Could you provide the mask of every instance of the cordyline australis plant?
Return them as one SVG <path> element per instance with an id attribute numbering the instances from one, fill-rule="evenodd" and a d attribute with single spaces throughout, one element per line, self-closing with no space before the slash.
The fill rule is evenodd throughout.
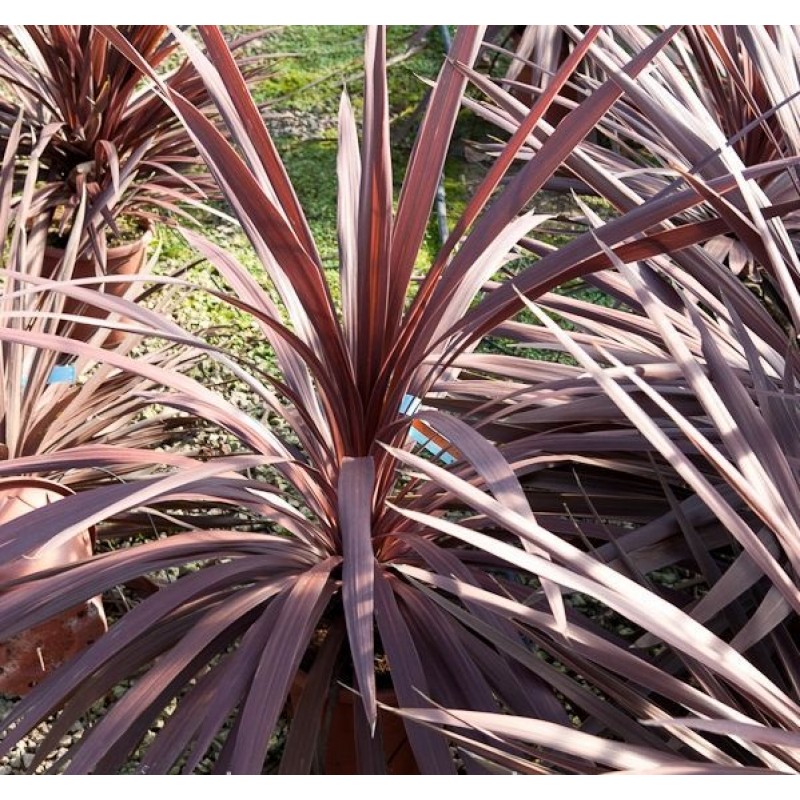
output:
<path id="1" fill-rule="evenodd" d="M 16 120 L 3 156 L 4 171 L 0 179 L 0 234 L 8 255 L 0 273 L 4 289 L 0 301 L 4 328 L 15 333 L 0 346 L 0 379 L 4 388 L 0 400 L 0 477 L 35 472 L 76 490 L 95 484 L 121 479 L 125 474 L 152 467 L 151 447 L 168 445 L 175 427 L 185 423 L 173 413 L 153 414 L 143 419 L 140 412 L 150 404 L 142 399 L 142 392 L 159 386 L 137 374 L 118 369 L 78 351 L 75 359 L 56 349 L 36 347 L 40 336 L 54 342 L 53 333 L 68 317 L 63 312 L 66 289 L 72 298 L 92 298 L 92 279 L 58 284 L 39 277 L 46 244 L 41 237 L 28 237 L 24 220 L 35 196 L 41 147 L 35 145 L 28 154 L 23 190 L 15 198 L 16 210 L 11 210 L 12 185 L 22 120 Z M 138 356 L 145 361 L 169 369 L 186 368 L 198 354 L 160 348 Z M 140 336 L 132 332 L 120 334 L 114 350 L 127 355 L 142 341 Z M 81 226 L 74 229 L 63 259 L 68 275 L 77 253 Z M 97 332 L 94 341 L 105 340 L 105 331 Z M 77 217 L 84 218 L 85 196 Z"/>
<path id="2" fill-rule="evenodd" d="M 782 298 L 794 296 L 794 249 L 786 235 L 796 226 L 795 148 L 788 132 L 772 138 L 773 148 L 762 147 L 760 159 L 749 158 L 739 149 L 744 136 L 757 138 L 760 131 L 744 118 L 739 129 L 707 102 L 708 89 L 696 76 L 698 69 L 688 45 L 718 34 L 714 28 L 682 30 L 654 60 L 655 68 L 633 83 L 617 72 L 627 91 L 597 126 L 609 140 L 618 144 L 618 150 L 585 141 L 566 158 L 563 168 L 577 186 L 608 201 L 606 214 L 624 214 L 622 220 L 612 219 L 611 228 L 638 215 L 637 206 L 651 208 L 660 202 L 674 204 L 670 223 L 653 246 L 631 241 L 620 254 L 626 260 L 668 253 L 683 277 L 691 275 L 700 286 L 716 286 L 720 280 L 707 274 L 720 258 L 737 273 L 749 259 L 757 282 L 747 281 L 782 326 L 795 324 Z M 591 494 L 593 508 L 605 518 L 614 514 L 622 520 L 647 522 L 655 505 L 664 510 L 667 503 L 657 474 L 640 463 L 640 444 L 635 434 L 625 445 L 638 486 L 634 497 L 627 476 L 591 475 L 603 453 L 609 453 L 607 430 L 595 427 L 606 414 L 604 425 L 618 425 L 620 415 L 612 403 L 580 382 L 560 390 L 566 402 L 555 402 L 541 394 L 543 408 L 515 417 L 515 426 L 526 420 L 528 431 L 546 435 L 546 448 L 565 457 L 564 465 L 537 481 L 540 491 L 530 495 L 534 509 L 560 514 L 564 503 L 557 490 L 571 493 L 571 510 L 588 508 L 583 495 Z M 584 329 L 592 317 L 591 332 L 626 341 L 634 331 L 652 340 L 651 325 L 617 313 L 606 312 L 579 297 L 550 294 L 540 300 L 546 308 Z M 741 70 L 755 86 L 788 65 L 761 28 L 724 29 L 721 34 L 731 51 L 750 54 L 749 67 Z M 651 34 L 631 25 L 603 31 L 583 60 L 607 75 L 626 63 L 626 53 L 649 42 Z M 482 80 L 492 102 L 469 104 L 479 113 L 510 132 L 518 131 L 529 109 L 511 95 Z M 585 276 L 591 291 L 618 305 L 631 305 L 630 291 L 615 273 L 600 272 Z M 506 366 L 517 378 L 538 372 L 538 378 L 567 379 L 582 372 L 567 364 L 547 364 L 509 359 Z M 775 86 L 768 100 L 760 97 L 762 119 L 774 119 L 777 110 L 790 119 L 797 104 L 796 92 L 788 80 L 784 94 Z M 519 153 L 531 159 L 552 134 L 553 128 L 542 121 Z M 677 201 L 688 182 L 702 192 L 707 203 L 684 207 Z M 676 237 L 696 228 L 704 250 L 675 247 Z M 519 436 L 520 428 L 496 429 L 485 419 L 482 431 L 502 442 Z M 576 466 L 566 457 L 576 451 L 595 460 L 580 468 L 584 489 L 570 475 Z M 510 339 L 531 338 L 530 332 L 509 321 L 495 331 Z M 714 187 L 729 179 L 751 186 L 750 192 L 721 193 Z M 734 93 L 739 83 L 735 76 L 717 77 L 717 93 Z M 537 254 L 546 255 L 555 249 L 551 243 L 526 239 L 521 244 Z M 490 365 L 485 356 L 462 358 L 458 364 L 478 371 Z M 535 333 L 539 348 L 550 348 L 553 336 L 541 330 Z M 684 71 L 696 78 L 690 83 L 673 65 L 680 55 L 686 60 Z M 584 78 L 575 82 L 590 97 L 595 85 Z M 639 357 L 660 358 L 650 342 Z M 770 64 L 759 79 L 754 62 Z M 768 46 L 746 49 L 745 44 L 765 40 Z M 582 34 L 570 26 L 563 26 L 578 41 Z M 773 34 L 781 42 L 790 35 L 782 30 Z M 571 521 L 564 522 L 564 533 L 575 532 Z M 618 458 L 622 441 L 617 441 L 613 458 Z M 711 294 L 702 302 L 719 304 Z M 521 441 L 519 453 L 532 443 Z M 479 392 L 479 405 L 486 397 Z"/>
<path id="3" fill-rule="evenodd" d="M 649 615 L 662 602 L 665 624 L 680 624 L 687 640 L 683 654 L 714 630 L 758 670 L 737 686 L 710 674 L 705 656 L 695 660 L 663 648 L 655 662 L 684 688 L 704 686 L 704 708 L 680 700 L 694 714 L 676 717 L 667 706 L 652 716 L 637 712 L 647 725 L 715 734 L 717 752 L 695 737 L 690 746 L 703 748 L 712 765 L 658 764 L 610 741 L 602 752 L 607 761 L 630 769 L 669 772 L 731 770 L 735 763 L 754 771 L 768 767 L 781 772 L 796 772 L 799 740 L 795 706 L 786 714 L 785 698 L 795 696 L 798 682 L 797 615 L 800 599 L 797 583 L 797 481 L 792 472 L 796 418 L 794 394 L 795 347 L 763 306 L 753 300 L 723 262 L 706 262 L 707 278 L 715 279 L 725 303 L 710 310 L 705 293 L 686 274 L 640 263 L 635 267 L 615 262 L 627 285 L 626 310 L 596 308 L 582 316 L 575 309 L 569 318 L 583 333 L 564 332 L 536 304 L 527 305 L 543 327 L 528 326 L 529 343 L 537 347 L 558 345 L 576 361 L 558 380 L 529 365 L 526 389 L 516 389 L 515 404 L 497 402 L 494 423 L 511 429 L 528 427 L 528 453 L 548 445 L 548 433 L 536 433 L 536 412 L 578 402 L 588 409 L 591 398 L 597 401 L 580 426 L 587 437 L 602 433 L 606 444 L 589 455 L 562 450 L 558 458 L 591 463 L 613 488 L 614 472 L 659 480 L 672 509 L 627 532 L 606 520 L 577 510 L 572 523 L 582 539 L 596 541 L 591 576 L 602 576 L 604 563 L 631 577 L 638 586 L 616 584 L 622 595 L 603 601 L 639 626 L 635 644 L 645 649 L 662 639 Z M 554 736 L 574 756 L 602 750 L 599 742 L 570 740 L 542 721 L 453 709 L 407 712 L 411 718 L 461 729 L 457 742 L 501 766 L 523 772 L 539 772 L 538 754 L 530 745 L 554 747 Z M 481 503 L 473 488 L 454 476 L 437 475 L 435 465 L 413 463 L 436 481 L 450 480 L 451 490 L 509 530 L 527 529 L 535 542 L 553 534 L 536 529 L 487 496 Z M 536 642 L 541 637 L 535 613 L 508 600 L 503 604 Z M 479 546 L 481 535 L 468 527 L 439 519 L 428 519 L 431 526 Z M 531 555 L 508 546 L 503 557 L 545 578 L 551 565 L 537 565 Z M 560 658 L 578 674 L 593 670 L 579 646 L 569 646 Z M 502 736 L 507 746 L 498 749 L 467 740 L 476 729 Z M 675 567 L 685 579 L 668 586 L 655 585 L 651 576 Z M 595 684 L 610 701 L 625 704 L 631 700 L 602 678 Z M 780 701 L 758 699 L 765 677 L 785 693 Z M 638 595 L 649 621 L 639 624 L 628 606 Z M 576 565 L 587 556 L 561 541 L 562 555 Z M 582 483 L 586 503 L 595 504 L 591 476 Z M 557 581 L 578 588 L 577 571 Z M 577 590 L 595 598 L 604 597 L 596 588 Z M 678 608 L 686 612 L 687 620 L 670 619 Z M 615 572 L 605 574 L 615 582 L 628 580 Z M 433 579 L 442 589 L 449 583 L 438 576 Z M 633 456 L 632 442 L 638 441 L 639 456 Z"/>
<path id="4" fill-rule="evenodd" d="M 626 83 L 626 93 L 598 126 L 599 135 L 583 146 L 601 166 L 634 196 L 651 197 L 669 189 L 675 168 L 710 179 L 724 174 L 731 162 L 753 167 L 797 155 L 800 144 L 798 122 L 799 80 L 796 65 L 800 44 L 796 27 L 751 25 L 747 26 L 685 26 L 656 59 L 657 69 L 636 83 Z M 528 108 L 518 100 L 536 96 L 568 49 L 563 43 L 581 39 L 581 29 L 565 26 L 528 26 L 520 37 L 510 72 L 517 77 L 513 91 L 493 120 L 509 129 L 509 116 L 522 120 Z M 639 26 L 615 26 L 600 36 L 601 45 L 588 53 L 571 83 L 571 95 L 557 98 L 562 115 L 595 90 L 601 76 L 617 72 L 632 50 L 642 47 L 651 35 Z M 773 304 L 782 292 L 766 258 L 755 269 L 750 246 L 729 235 L 710 236 L 703 246 L 714 256 L 727 260 L 733 270 L 759 279 Z M 790 170 L 781 170 L 752 175 L 773 206 L 781 208 L 781 217 L 791 236 L 798 229 L 797 212 L 784 206 L 797 198 L 797 180 Z M 598 193 L 593 180 L 576 169 L 573 163 L 553 185 L 570 186 L 585 194 Z M 529 158 L 537 147 L 532 141 L 520 150 L 520 157 Z M 703 209 L 692 209 L 689 215 L 698 220 L 707 219 Z M 545 124 L 541 135 L 549 135 Z"/>
<path id="5" fill-rule="evenodd" d="M 18 113 L 23 113 L 22 146 L 28 149 L 40 144 L 41 179 L 31 202 L 31 214 L 41 214 L 45 230 L 66 239 L 77 219 L 86 223 L 94 250 L 104 253 L 107 232 L 118 238 L 123 217 L 143 225 L 148 218 L 182 213 L 186 203 L 201 206 L 218 193 L 183 126 L 145 84 L 142 71 L 117 51 L 92 25 L 37 26 L 0 27 L 0 83 L 5 97 L 0 103 L 0 141 L 7 141 Z M 177 60 L 177 45 L 167 25 L 131 25 L 118 27 L 119 33 L 130 41 L 151 69 L 159 71 L 164 81 L 200 107 L 210 108 L 203 82 L 185 59 Z M 265 76 L 264 64 L 254 68 L 246 66 L 248 81 Z M 83 218 L 77 216 L 83 192 L 89 199 Z"/>
<path id="6" fill-rule="evenodd" d="M 517 432 L 518 439 L 504 450 L 508 458 L 525 445 L 519 431 L 527 428 L 527 453 L 534 453 L 556 443 L 559 461 L 573 461 L 576 471 L 591 468 L 574 487 L 586 493 L 570 503 L 576 509 L 571 519 L 577 540 L 594 542 L 591 577 L 602 575 L 601 563 L 620 571 L 609 573 L 625 600 L 602 599 L 637 627 L 628 633 L 640 649 L 659 643 L 656 664 L 684 687 L 703 686 L 708 697 L 684 718 L 667 705 L 653 716 L 634 711 L 648 726 L 672 726 L 731 738 L 715 741 L 716 753 L 698 738 L 690 744 L 716 765 L 657 764 L 614 745 L 602 752 L 611 765 L 670 772 L 732 770 L 734 763 L 746 768 L 796 772 L 799 738 L 794 710 L 787 717 L 785 704 L 755 699 L 766 676 L 789 697 L 794 697 L 798 680 L 797 613 L 800 600 L 797 584 L 796 479 L 791 473 L 795 417 L 793 391 L 794 347 L 763 306 L 753 302 L 724 263 L 707 264 L 707 278 L 715 277 L 728 304 L 711 312 L 699 302 L 704 294 L 690 278 L 674 269 L 660 274 L 654 264 L 617 265 L 628 284 L 627 310 L 597 308 L 569 315 L 581 334 L 564 332 L 544 312 L 545 304 L 528 306 L 543 327 L 527 326 L 531 346 L 559 347 L 576 361 L 556 380 L 546 368 L 519 365 L 529 386 L 515 390 L 514 404 L 497 400 L 493 424 Z M 410 717 L 461 729 L 457 742 L 503 767 L 525 772 L 539 772 L 538 754 L 530 745 L 553 747 L 554 736 L 574 755 L 601 751 L 599 742 L 568 740 L 541 721 L 452 709 L 409 712 Z M 650 615 L 662 603 L 665 624 L 680 624 L 685 638 L 684 654 L 713 630 L 758 669 L 736 687 L 709 674 L 706 656 L 695 661 L 665 647 Z M 648 486 L 660 482 L 671 509 L 660 514 L 658 502 L 644 524 L 627 531 L 612 519 L 623 520 L 620 474 L 640 479 L 646 494 L 638 498 L 629 479 L 628 499 L 642 503 L 636 514 L 643 518 Z M 526 527 L 538 543 L 546 534 L 523 522 L 487 496 L 481 506 L 473 488 L 453 477 L 450 489 L 508 529 Z M 539 411 L 571 428 L 571 401 L 585 407 L 579 434 L 537 432 Z M 532 610 L 509 601 L 505 606 L 536 642 L 542 636 Z M 431 526 L 480 546 L 480 534 L 465 526 L 430 518 Z M 578 675 L 593 670 L 579 647 L 567 646 L 559 657 Z M 551 566 L 536 565 L 530 555 L 508 547 L 503 557 L 545 578 Z M 476 729 L 503 737 L 507 745 L 500 749 L 465 741 Z M 631 701 L 601 677 L 595 683 L 607 699 L 624 705 Z M 596 589 L 578 589 L 576 573 L 558 581 L 596 599 L 604 596 Z M 649 622 L 638 622 L 627 603 L 639 596 Z M 586 556 L 562 540 L 562 555 L 577 564 Z M 605 440 L 583 453 L 574 446 L 578 436 Z M 449 480 L 428 463 L 414 464 L 436 481 Z M 657 577 L 674 568 L 683 579 L 665 586 Z M 680 608 L 692 622 L 669 619 Z M 623 573 L 639 585 L 625 587 Z M 433 581 L 442 588 L 449 585 L 437 576 Z M 776 350 L 757 331 L 768 333 Z M 546 463 L 547 455 L 528 459 Z M 713 710 L 709 697 L 722 703 Z"/>
<path id="7" fill-rule="evenodd" d="M 216 295 L 250 316 L 274 351 L 278 372 L 268 376 L 122 298 L 96 298 L 132 321 L 130 327 L 205 351 L 248 387 L 266 410 L 260 421 L 183 375 L 109 352 L 106 361 L 164 385 L 150 400 L 217 423 L 240 440 L 244 454 L 176 466 L 162 475 L 65 499 L 0 528 L 0 558 L 11 558 L 45 541 L 133 508 L 193 501 L 242 510 L 242 525 L 189 531 L 133 545 L 13 587 L 0 598 L 0 637 L 11 635 L 79 601 L 143 574 L 191 564 L 190 573 L 140 602 L 87 651 L 42 682 L 8 717 L 0 752 L 7 752 L 32 727 L 58 713 L 38 756 L 44 759 L 71 724 L 124 680 L 130 686 L 52 768 L 74 773 L 123 769 L 134 750 L 142 772 L 195 771 L 210 748 L 218 772 L 261 773 L 293 685 L 296 691 L 279 769 L 291 773 L 319 768 L 332 746 L 325 709 L 343 685 L 354 689 L 352 745 L 360 772 L 384 771 L 389 759 L 380 742 L 389 725 L 379 709 L 379 674 L 392 685 L 398 706 L 413 710 L 405 726 L 417 768 L 425 773 L 482 772 L 488 763 L 534 772 L 796 770 L 796 753 L 764 741 L 743 751 L 726 740 L 669 720 L 690 716 L 746 724 L 769 722 L 777 738 L 800 722 L 800 709 L 776 676 L 761 671 L 723 639 L 633 572 L 622 550 L 617 564 L 598 556 L 592 538 L 614 546 L 615 536 L 598 520 L 584 548 L 535 519 L 519 478 L 552 456 L 546 451 L 497 448 L 479 432 L 494 414 L 466 403 L 467 415 L 417 409 L 413 417 L 450 442 L 449 467 L 410 452 L 408 396 L 445 404 L 466 380 L 463 370 L 477 344 L 536 298 L 570 279 L 650 256 L 683 252 L 705 240 L 707 228 L 670 220 L 706 200 L 696 182 L 671 196 L 648 199 L 499 284 L 488 284 L 519 242 L 547 217 L 528 210 L 529 202 L 566 159 L 586 158 L 579 146 L 623 93 L 620 74 L 597 87 L 542 143 L 536 155 L 512 176 L 508 169 L 571 72 L 598 40 L 599 28 L 588 30 L 493 164 L 433 264 L 412 293 L 414 267 L 468 76 L 491 92 L 471 69 L 482 31 L 462 27 L 436 83 L 394 209 L 382 29 L 367 32 L 364 119 L 361 139 L 346 95 L 341 105 L 338 171 L 341 304 L 335 303 L 295 193 L 218 29 L 200 27 L 207 54 L 177 32 L 224 119 L 235 149 L 200 111 L 153 75 L 156 89 L 186 127 L 248 235 L 280 299 L 279 305 L 229 253 L 191 233 L 187 238 L 223 275 L 233 292 Z M 497 356 L 483 359 L 485 396 L 509 403 L 528 386 Z M 606 608 L 644 637 L 636 651 L 624 634 L 571 607 L 564 595 Z M 634 81 L 678 32 L 671 28 L 653 35 L 621 68 Z M 100 356 L 95 347 L 41 334 L 35 344 Z M 737 192 L 737 176 L 727 173 L 710 186 L 722 199 Z M 142 59 L 113 28 L 101 32 L 138 65 Z M 429 723 L 478 729 L 467 735 L 429 729 Z M 145 733 L 166 713 L 166 723 L 145 747 Z M 532 758 L 508 739 L 536 745 Z M 730 224 L 712 208 L 714 223 L 724 232 Z M 21 334 L 5 327 L 0 338 L 16 342 Z M 772 565 L 763 574 L 783 580 Z M 447 737 L 460 747 L 454 760 Z"/>
<path id="8" fill-rule="evenodd" d="M 725 170 L 743 175 L 751 173 L 737 155 L 742 133 L 719 128 L 686 91 L 679 93 L 688 107 L 666 102 L 657 70 L 647 77 L 657 104 L 639 87 L 630 87 L 642 110 L 638 125 L 671 133 L 661 139 L 662 149 L 682 152 L 686 171 L 706 178 L 659 173 L 653 178 L 674 192 L 694 185 L 731 224 L 726 234 L 774 287 L 767 303 L 736 277 L 739 265 L 728 249 L 700 246 L 672 252 L 622 248 L 630 265 L 604 247 L 614 267 L 585 278 L 615 304 L 610 308 L 570 296 L 545 294 L 530 309 L 538 324 L 506 323 L 496 331 L 538 350 L 566 355 L 559 362 L 463 355 L 455 362 L 465 370 L 496 379 L 439 383 L 440 404 L 476 421 L 497 442 L 518 473 L 544 526 L 580 543 L 591 542 L 595 556 L 652 589 L 720 635 L 790 697 L 796 697 L 800 659 L 797 649 L 797 482 L 793 464 L 796 330 L 789 321 L 796 318 L 797 259 L 788 235 L 797 206 L 797 194 L 772 204 L 760 191 L 795 179 L 793 161 L 772 153 L 788 169 L 762 177 L 723 199 L 709 185 Z M 799 742 L 795 723 L 754 703 L 750 687 L 741 695 L 727 685 L 709 681 L 704 662 L 694 663 L 665 650 L 658 663 L 685 683 L 697 682 L 750 719 L 687 719 L 678 724 L 741 739 L 728 755 L 752 766 L 765 763 L 761 743 L 779 746 L 772 754 L 793 761 Z M 467 727 L 473 724 L 523 742 L 540 742 L 547 731 L 524 720 L 511 721 L 436 711 L 415 717 Z M 571 172 L 608 198 L 611 175 L 598 167 L 612 158 L 596 147 L 581 146 L 570 161 Z M 493 90 L 494 103 L 481 111 L 515 131 L 527 113 L 510 95 Z M 619 172 L 612 176 L 631 184 L 619 196 L 635 207 L 655 196 L 645 174 Z M 602 35 L 586 57 L 608 64 Z M 583 218 L 603 237 L 603 222 L 582 204 Z M 666 568 L 683 579 L 666 586 L 652 583 Z M 650 625 L 635 634 L 639 647 L 657 640 Z M 701 211 L 710 237 L 718 234 L 708 206 Z M 543 309 L 571 323 L 569 333 L 553 323 Z M 528 240 L 529 249 L 547 253 L 547 244 Z M 744 41 L 758 40 L 759 31 L 738 32 Z M 559 503 L 572 511 L 568 520 L 560 519 Z M 570 653 L 573 669 L 583 674 L 583 664 Z M 774 97 L 776 105 L 787 110 L 789 98 Z M 542 144 L 531 137 L 528 145 L 534 153 Z M 624 29 L 629 41 L 643 34 Z"/>

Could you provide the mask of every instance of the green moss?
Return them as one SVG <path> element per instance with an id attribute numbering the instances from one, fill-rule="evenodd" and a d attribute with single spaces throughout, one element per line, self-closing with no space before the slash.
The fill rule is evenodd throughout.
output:
<path id="1" fill-rule="evenodd" d="M 304 141 L 281 140 L 277 144 L 283 161 L 308 221 L 323 263 L 327 267 L 338 268 L 337 223 L 337 190 L 336 170 L 337 144 L 335 135 L 330 138 L 312 139 Z"/>
<path id="2" fill-rule="evenodd" d="M 257 51 L 284 55 L 276 59 L 273 75 L 255 88 L 255 99 L 270 109 L 307 111 L 336 114 L 342 85 L 347 85 L 357 104 L 363 90 L 363 64 L 364 28 L 360 26 L 283 26 L 267 32 Z M 389 85 L 393 116 L 404 114 L 419 101 L 426 91 L 417 75 L 434 78 L 441 66 L 443 46 L 437 29 L 432 29 L 411 56 L 389 67 Z M 399 59 L 408 52 L 410 43 L 422 30 L 411 26 L 390 26 L 387 33 L 387 59 Z"/>

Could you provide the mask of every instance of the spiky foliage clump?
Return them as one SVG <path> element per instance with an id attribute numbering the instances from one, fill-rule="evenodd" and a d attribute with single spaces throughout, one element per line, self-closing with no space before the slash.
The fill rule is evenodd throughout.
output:
<path id="1" fill-rule="evenodd" d="M 670 771 L 797 771 L 796 650 L 786 634 L 796 622 L 795 539 L 779 522 L 792 512 L 791 463 L 774 436 L 793 420 L 774 392 L 787 374 L 786 334 L 730 274 L 701 247 L 710 234 L 742 232 L 741 213 L 753 203 L 771 224 L 758 241 L 767 250 L 783 239 L 781 216 L 745 179 L 796 166 L 786 160 L 723 170 L 708 180 L 678 175 L 667 193 L 635 197 L 584 142 L 627 92 L 645 91 L 679 29 L 647 30 L 611 73 L 553 131 L 543 117 L 583 58 L 610 50 L 617 34 L 594 27 L 585 33 L 531 108 L 525 108 L 472 70 L 482 31 L 462 27 L 436 83 L 394 207 L 383 30 L 368 30 L 362 136 L 346 95 L 341 102 L 338 172 L 341 303 L 335 302 L 295 193 L 218 29 L 200 27 L 205 50 L 175 31 L 225 119 L 232 146 L 209 118 L 155 73 L 149 74 L 161 99 L 184 124 L 254 246 L 279 303 L 226 251 L 192 233 L 187 238 L 216 268 L 231 290 L 217 296 L 249 315 L 275 354 L 277 369 L 269 375 L 121 299 L 117 308 L 143 328 L 216 359 L 256 397 L 265 414 L 257 419 L 188 377 L 109 352 L 108 363 L 160 382 L 151 400 L 222 426 L 241 442 L 241 455 L 176 465 L 160 476 L 67 499 L 0 528 L 2 558 L 120 512 L 196 500 L 241 514 L 239 523 L 142 542 L 14 587 L 0 598 L 0 636 L 6 636 L 135 576 L 190 565 L 186 575 L 143 600 L 91 648 L 41 683 L 7 718 L 3 753 L 38 722 L 60 713 L 39 753 L 43 760 L 65 729 L 124 680 L 131 685 L 53 768 L 73 773 L 118 771 L 135 751 L 142 772 L 194 771 L 211 751 L 217 772 L 260 773 L 267 768 L 292 686 L 296 697 L 279 768 L 286 773 L 323 768 L 330 744 L 324 711 L 343 685 L 354 688 L 352 747 L 362 773 L 387 769 L 378 699 L 379 674 L 393 687 L 417 766 L 428 774 L 496 768 L 535 772 Z M 468 78 L 487 95 L 483 111 L 512 132 L 431 267 L 417 285 L 413 269 Z M 607 199 L 613 212 L 605 223 L 585 211 L 592 229 L 560 248 L 528 239 L 549 216 L 530 208 L 539 191 L 565 163 Z M 544 363 L 476 352 L 485 337 L 512 332 L 522 341 L 566 352 L 571 363 Z M 579 276 L 607 290 L 625 306 L 602 310 L 548 293 Z M 416 420 L 450 443 L 445 463 L 413 451 L 407 431 Z M 653 572 L 672 564 L 689 573 L 699 597 L 655 579 Z M 144 71 L 147 64 L 120 32 L 103 26 L 101 33 Z M 536 513 L 546 469 L 556 475 L 544 513 Z M 565 331 L 539 310 L 552 310 L 579 330 Z M 166 714 L 162 730 L 141 747 L 146 732 Z M 753 579 L 750 593 L 739 598 L 737 578 Z M 409 395 L 429 406 L 405 415 Z M 536 153 L 513 170 L 524 145 Z M 521 310 L 534 314 L 538 326 L 520 322 Z M 768 494 L 755 492 L 759 479 L 773 483 Z M 531 251 L 539 257 L 501 271 Z M 42 336 L 45 349 L 66 346 Z"/>

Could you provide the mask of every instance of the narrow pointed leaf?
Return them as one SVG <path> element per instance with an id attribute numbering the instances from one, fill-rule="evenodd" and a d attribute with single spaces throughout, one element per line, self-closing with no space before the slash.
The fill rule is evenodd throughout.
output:
<path id="1" fill-rule="evenodd" d="M 375 475 L 373 457 L 345 459 L 342 465 L 338 485 L 339 520 L 343 562 L 342 575 L 342 597 L 353 664 L 364 710 L 370 729 L 374 731 L 377 718 L 374 655 L 374 579 L 376 564 L 373 551 L 372 534 L 373 499 Z"/>

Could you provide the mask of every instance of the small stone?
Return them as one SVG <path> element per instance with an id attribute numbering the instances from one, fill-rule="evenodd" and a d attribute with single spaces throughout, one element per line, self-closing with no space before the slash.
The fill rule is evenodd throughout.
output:
<path id="1" fill-rule="evenodd" d="M 35 757 L 33 753 L 24 753 L 21 758 L 22 758 L 22 764 L 26 770 L 32 764 Z"/>
<path id="2" fill-rule="evenodd" d="M 20 753 L 15 753 L 11 756 L 10 763 L 10 767 L 14 770 L 19 770 L 22 766 L 22 761 Z"/>

